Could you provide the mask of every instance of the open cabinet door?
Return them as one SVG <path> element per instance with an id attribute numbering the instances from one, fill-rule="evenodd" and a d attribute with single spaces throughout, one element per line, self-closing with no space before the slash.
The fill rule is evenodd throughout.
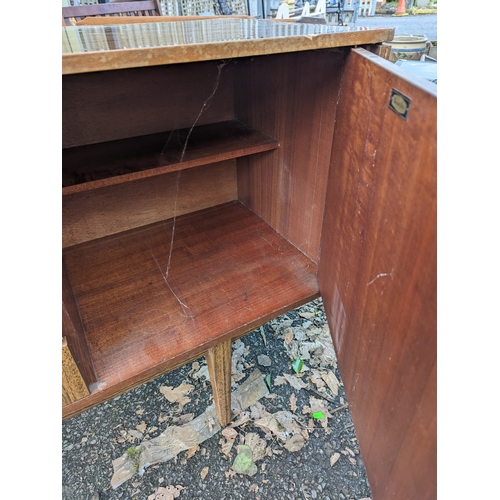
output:
<path id="1" fill-rule="evenodd" d="M 353 49 L 348 57 L 343 75 L 333 143 L 319 266 L 319 283 L 344 384 L 374 500 L 422 500 L 436 498 L 436 185 L 437 135 L 436 86 L 401 70 L 394 65 L 362 49 Z"/>

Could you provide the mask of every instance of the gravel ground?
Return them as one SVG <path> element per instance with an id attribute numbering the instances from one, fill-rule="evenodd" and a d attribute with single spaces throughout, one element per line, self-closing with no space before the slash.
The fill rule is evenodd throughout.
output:
<path id="1" fill-rule="evenodd" d="M 221 446 L 225 441 L 220 431 L 200 445 L 196 452 L 181 451 L 174 459 L 145 468 L 142 476 L 136 475 L 115 489 L 110 484 L 113 473 L 112 461 L 123 455 L 128 448 L 159 435 L 182 415 L 192 413 L 199 416 L 213 401 L 210 385 L 203 377 L 194 379 L 192 375 L 206 364 L 204 358 L 160 377 L 108 402 L 85 412 L 62 423 L 62 499 L 67 500 L 144 499 L 155 500 L 175 498 L 161 489 L 171 485 L 179 488 L 171 490 L 181 499 L 199 500 L 246 499 L 286 499 L 357 500 L 370 498 L 371 494 L 342 383 L 338 390 L 338 394 L 314 384 L 310 377 L 314 370 L 333 371 L 341 384 L 341 376 L 334 360 L 327 362 L 318 355 L 327 351 L 311 350 L 311 359 L 304 362 L 308 369 L 300 378 L 310 389 L 294 389 L 287 383 L 272 385 L 284 374 L 297 378 L 291 364 L 291 348 L 311 339 L 306 334 L 327 329 L 323 303 L 319 299 L 277 318 L 242 338 L 242 344 L 233 343 L 233 363 L 244 377 L 234 383 L 239 386 L 256 367 L 271 378 L 271 394 L 258 401 L 271 415 L 281 410 L 293 412 L 297 420 L 310 429 L 301 431 L 307 438 L 303 447 L 297 451 L 288 451 L 277 437 L 255 425 L 255 418 L 235 428 L 238 433 L 230 457 L 223 454 Z M 256 433 L 266 441 L 267 455 L 256 461 L 257 473 L 252 476 L 235 473 L 232 468 L 238 447 L 249 433 Z M 190 401 L 182 407 L 167 400 L 160 390 L 162 386 L 178 387 L 182 382 L 195 386 L 189 395 Z M 316 397 L 331 414 L 331 418 L 313 421 L 307 412 L 312 398 Z M 258 356 L 269 356 L 268 367 L 258 363 Z"/>

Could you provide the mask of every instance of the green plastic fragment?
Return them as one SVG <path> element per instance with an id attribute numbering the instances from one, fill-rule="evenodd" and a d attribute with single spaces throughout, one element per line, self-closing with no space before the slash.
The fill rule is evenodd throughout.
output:
<path id="1" fill-rule="evenodd" d="M 321 412 L 314 412 L 313 414 L 312 412 L 312 416 L 315 420 L 316 419 L 324 418 L 324 414 Z"/>
<path id="2" fill-rule="evenodd" d="M 271 376 L 269 373 L 267 376 L 266 374 L 265 381 L 267 386 L 269 390 L 269 392 L 272 392 L 271 385 Z"/>
<path id="3" fill-rule="evenodd" d="M 292 367 L 294 370 L 296 374 L 300 373 L 303 367 L 304 363 L 298 356 L 292 363 Z"/>

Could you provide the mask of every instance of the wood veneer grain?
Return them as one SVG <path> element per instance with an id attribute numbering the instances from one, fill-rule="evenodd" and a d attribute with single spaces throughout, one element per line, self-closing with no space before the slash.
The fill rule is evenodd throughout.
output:
<path id="1" fill-rule="evenodd" d="M 62 406 L 70 404 L 88 395 L 89 391 L 86 384 L 68 347 L 66 338 L 63 336 L 62 343 Z"/>
<path id="2" fill-rule="evenodd" d="M 231 373 L 232 345 L 231 340 L 227 340 L 209 349 L 206 355 L 207 362 L 217 415 L 221 426 L 227 426 L 232 419 L 231 404 Z"/>
<path id="3" fill-rule="evenodd" d="M 319 256 L 320 240 L 333 134 L 343 61 L 347 53 L 341 50 L 324 50 L 255 58 L 239 63 L 235 79 L 236 114 L 238 119 L 280 141 L 280 148 L 271 154 L 242 158 L 238 162 L 238 191 L 240 200 L 316 263 Z"/>
<path id="4" fill-rule="evenodd" d="M 84 381 L 87 386 L 97 381 L 90 353 L 78 309 L 69 277 L 63 260 L 62 267 L 62 334 L 65 339 L 65 345 L 68 350 L 72 351 L 72 357 Z M 72 365 L 68 360 L 68 366 Z"/>
<path id="5" fill-rule="evenodd" d="M 230 23 L 224 22 L 230 26 L 226 40 L 208 43 L 203 42 L 203 34 L 201 30 L 199 43 L 120 49 L 62 54 L 62 70 L 64 75 L 90 73 L 120 69 L 158 66 L 205 61 L 216 61 L 264 55 L 301 52 L 369 44 L 375 44 L 392 40 L 394 36 L 394 28 L 382 28 L 323 34 L 298 35 L 244 39 L 245 33 L 240 34 L 240 39 L 232 39 Z M 178 24 L 180 30 L 189 29 L 187 25 L 193 21 L 170 23 Z M 242 19 L 231 19 L 227 21 L 239 21 L 249 23 L 254 20 Z M 255 23 L 275 23 L 268 20 L 260 20 Z M 73 30 L 77 27 L 64 27 L 63 30 Z M 210 26 L 206 26 L 205 30 L 211 30 Z M 219 21 L 206 20 L 206 23 Z M 252 30 L 259 29 L 253 25 Z"/>
<path id="6" fill-rule="evenodd" d="M 436 103 L 435 86 L 397 69 L 394 65 L 358 48 L 352 51 L 346 63 L 337 117 L 323 231 L 319 275 L 320 287 L 343 379 L 374 500 L 399 499 L 423 500 L 436 498 Z M 388 108 L 393 87 L 410 98 L 411 102 L 406 120 Z"/>
<path id="7" fill-rule="evenodd" d="M 99 403 L 157 375 L 199 356 L 220 343 L 238 337 L 282 313 L 318 296 L 316 265 L 238 201 L 177 218 L 175 235 L 167 282 L 164 277 L 169 261 L 172 220 L 162 222 L 66 249 L 64 254 L 100 385 L 86 398 L 63 409 L 63 415 L 67 416 Z"/>
<path id="8" fill-rule="evenodd" d="M 279 145 L 276 140 L 235 120 L 231 120 L 184 129 L 72 148 L 63 149 L 63 195 L 119 184 L 175 171 L 197 167 L 243 156 L 276 149 Z"/>
<path id="9" fill-rule="evenodd" d="M 233 119 L 234 115 L 233 107 L 231 66 L 222 67 L 220 77 L 217 61 L 185 65 L 181 64 L 147 68 L 130 69 L 64 76 L 62 82 L 62 98 L 63 148 L 80 146 L 140 136 Z M 217 88 L 208 106 L 202 106 Z"/>
<path id="10" fill-rule="evenodd" d="M 228 202 L 237 199 L 236 160 L 229 160 L 220 163 L 143 179 L 124 184 L 114 185 L 90 191 L 79 192 L 64 196 L 62 208 L 63 222 L 63 248 L 124 231 L 148 224 Z"/>

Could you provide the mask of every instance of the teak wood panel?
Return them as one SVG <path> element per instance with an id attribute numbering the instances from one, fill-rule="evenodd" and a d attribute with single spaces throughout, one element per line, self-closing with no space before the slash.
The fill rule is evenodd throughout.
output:
<path id="1" fill-rule="evenodd" d="M 68 416 L 115 396 L 157 375 L 204 354 L 207 350 L 229 339 L 238 337 L 290 309 L 313 299 L 319 295 L 316 265 L 238 201 L 177 218 L 169 271 L 167 281 L 164 276 L 168 267 L 173 220 L 166 221 L 66 249 L 64 255 L 85 330 L 99 383 L 88 397 L 63 408 L 63 415 Z"/>
<path id="2" fill-rule="evenodd" d="M 316 263 L 319 256 L 321 230 L 336 109 L 343 63 L 346 53 L 342 50 L 324 50 L 289 54 L 257 57 L 250 60 L 238 61 L 235 73 L 235 107 L 237 119 L 280 141 L 280 148 L 272 153 L 238 159 L 238 185 L 239 199 Z"/>
<path id="3" fill-rule="evenodd" d="M 63 406 L 70 404 L 79 399 L 83 398 L 89 394 L 88 388 L 67 345 L 67 340 L 64 336 L 62 339 L 62 402 Z"/>
<path id="4" fill-rule="evenodd" d="M 229 67 L 222 67 L 219 74 L 218 61 L 212 61 L 193 64 L 178 64 L 147 68 L 139 68 L 63 76 L 62 87 L 62 98 L 63 148 L 92 144 L 151 134 L 233 119 L 232 77 Z"/>
<path id="5" fill-rule="evenodd" d="M 62 336 L 66 339 L 62 348 L 70 351 L 78 369 L 87 387 L 91 384 L 97 381 L 90 352 L 87 343 L 85 334 L 69 277 L 63 260 L 62 267 Z M 72 372 L 72 362 L 68 360 L 69 371 Z M 70 392 L 68 388 L 68 398 Z"/>
<path id="6" fill-rule="evenodd" d="M 349 47 L 359 45 L 375 44 L 392 40 L 394 35 L 394 28 L 379 28 L 369 29 L 325 27 L 326 33 L 318 33 L 316 27 L 311 28 L 307 24 L 278 23 L 273 20 L 239 19 L 226 15 L 224 19 L 203 19 L 196 21 L 185 21 L 161 23 L 161 30 L 173 33 L 174 40 L 177 32 L 190 31 L 194 29 L 197 33 L 197 37 L 184 39 L 184 43 L 172 43 L 168 37 L 161 40 L 157 45 L 145 47 L 139 44 L 125 45 L 123 32 L 133 37 L 137 31 L 144 33 L 157 30 L 158 26 L 151 24 L 123 24 L 119 26 L 67 26 L 62 28 L 64 36 L 68 42 L 66 46 L 68 52 L 63 53 L 62 62 L 63 75 L 175 64 L 180 63 L 197 63 L 210 60 L 218 61 L 273 54 L 289 54 L 304 51 L 317 51 L 339 47 Z M 83 37 L 89 37 L 100 45 L 109 46 L 106 50 L 82 52 L 78 41 L 73 45 L 70 41 L 81 32 Z"/>
<path id="7" fill-rule="evenodd" d="M 434 499 L 436 495 L 436 107 L 435 86 L 422 80 L 422 85 L 411 83 L 415 78 L 391 64 L 359 48 L 352 51 L 346 63 L 337 117 L 323 231 L 318 277 L 332 336 L 374 500 L 402 499 L 421 500 Z M 393 87 L 410 98 L 411 102 L 406 120 L 388 108 Z"/>
<path id="8" fill-rule="evenodd" d="M 276 149 L 279 145 L 277 141 L 235 120 L 232 120 L 190 128 L 72 148 L 63 148 L 63 195 L 122 183 L 184 169 L 197 167 L 243 156 Z"/>
<path id="9" fill-rule="evenodd" d="M 143 179 L 127 183 L 67 195 L 63 197 L 62 213 L 63 219 L 63 248 L 149 224 L 180 215 L 214 206 L 237 199 L 236 160 L 229 160 L 220 163 Z"/>

